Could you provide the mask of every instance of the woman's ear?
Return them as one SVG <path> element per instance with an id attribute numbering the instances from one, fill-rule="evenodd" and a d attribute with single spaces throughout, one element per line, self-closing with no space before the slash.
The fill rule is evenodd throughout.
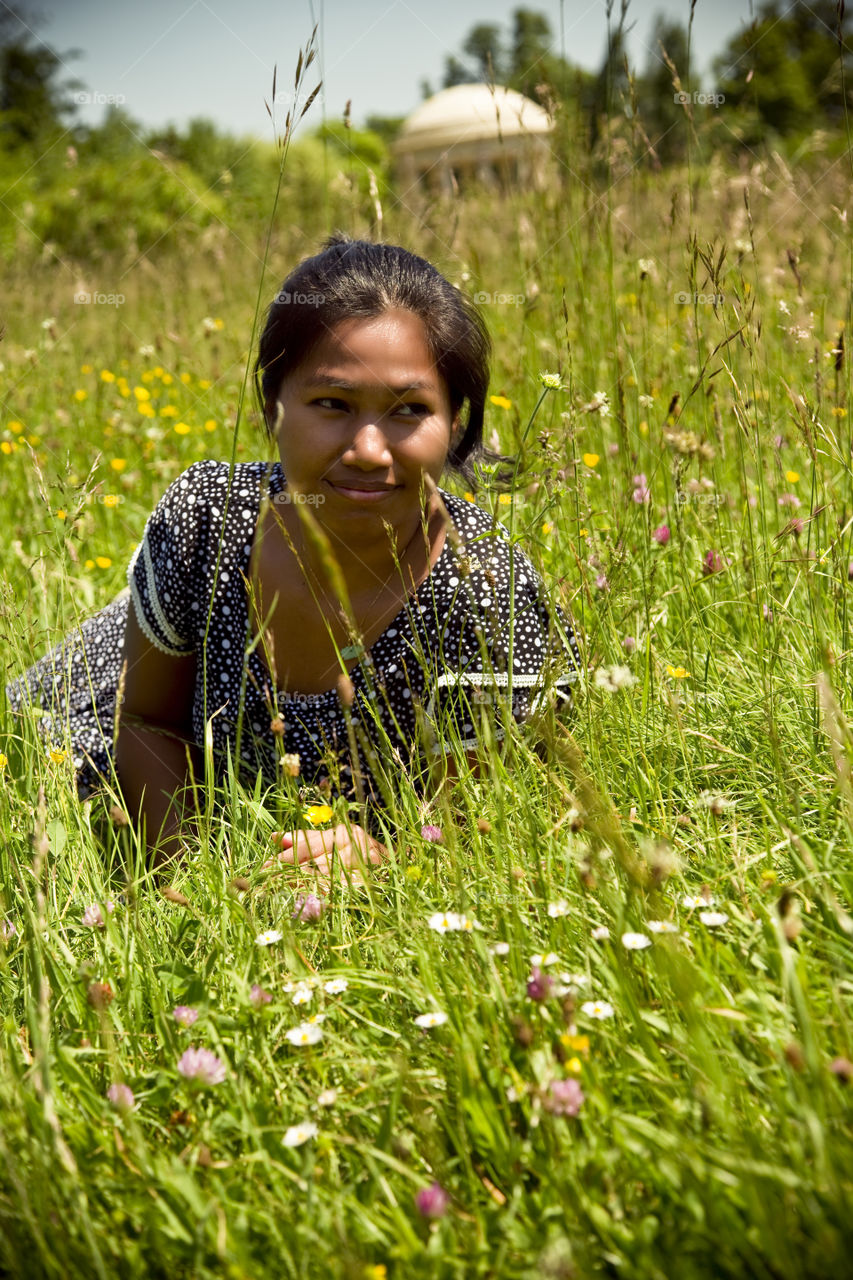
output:
<path id="1" fill-rule="evenodd" d="M 455 451 L 462 439 L 465 433 L 465 426 L 461 421 L 461 413 L 457 412 L 454 418 L 451 426 L 451 430 L 449 452 Z"/>

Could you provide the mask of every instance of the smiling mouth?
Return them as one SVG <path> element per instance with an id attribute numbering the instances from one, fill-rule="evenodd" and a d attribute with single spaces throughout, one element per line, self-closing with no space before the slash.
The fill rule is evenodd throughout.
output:
<path id="1" fill-rule="evenodd" d="M 378 500 L 394 492 L 400 486 L 392 485 L 372 485 L 362 482 L 349 483 L 341 481 L 328 480 L 327 483 L 338 492 L 359 500 Z"/>

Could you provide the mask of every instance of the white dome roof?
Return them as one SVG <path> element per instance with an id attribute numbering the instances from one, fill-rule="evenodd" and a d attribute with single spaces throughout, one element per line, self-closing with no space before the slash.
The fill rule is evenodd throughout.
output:
<path id="1" fill-rule="evenodd" d="M 404 122 L 394 147 L 394 151 L 413 151 L 493 138 L 546 133 L 551 131 L 552 123 L 546 112 L 538 105 L 514 90 L 483 84 L 465 84 L 443 90 L 422 103 Z"/>

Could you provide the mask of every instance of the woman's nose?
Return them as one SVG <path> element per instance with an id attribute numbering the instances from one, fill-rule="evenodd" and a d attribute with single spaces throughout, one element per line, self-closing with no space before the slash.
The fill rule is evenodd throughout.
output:
<path id="1" fill-rule="evenodd" d="M 393 460 L 384 431 L 376 421 L 367 421 L 359 425 L 344 456 L 344 460 L 349 465 L 371 467 L 388 466 Z"/>

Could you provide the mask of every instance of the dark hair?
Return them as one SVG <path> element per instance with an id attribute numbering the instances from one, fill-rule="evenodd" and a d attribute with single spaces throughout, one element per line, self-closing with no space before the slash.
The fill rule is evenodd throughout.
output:
<path id="1" fill-rule="evenodd" d="M 485 402 L 488 385 L 491 344 L 483 318 L 475 305 L 427 261 L 399 246 L 352 240 L 340 234 L 330 237 L 319 254 L 304 260 L 287 278 L 269 308 L 255 367 L 255 384 L 265 419 L 284 379 L 304 360 L 313 346 L 340 321 L 375 317 L 390 309 L 404 309 L 418 316 L 425 326 L 429 350 L 447 387 L 454 417 L 468 404 L 462 435 L 448 455 L 448 464 L 473 479 L 473 459 L 481 453 Z"/>

